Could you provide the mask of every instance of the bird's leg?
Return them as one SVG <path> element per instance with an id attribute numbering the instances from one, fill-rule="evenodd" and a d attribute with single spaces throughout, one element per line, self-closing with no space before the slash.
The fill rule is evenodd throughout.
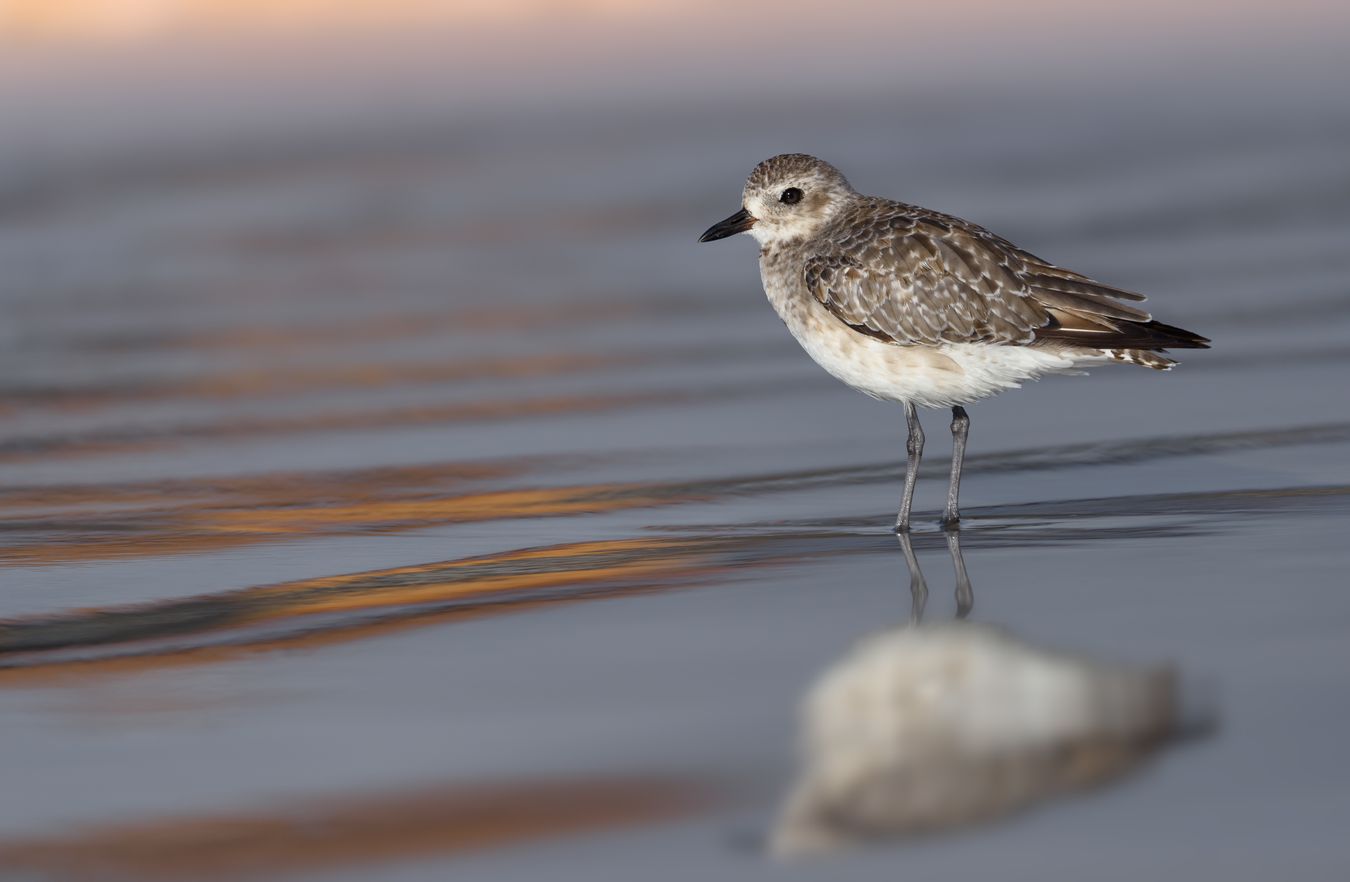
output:
<path id="1" fill-rule="evenodd" d="M 956 618 L 961 619 L 966 619 L 973 608 L 973 589 L 966 568 L 960 546 L 959 531 L 949 530 L 945 534 L 949 552 L 952 557 L 956 580 Z"/>
<path id="2" fill-rule="evenodd" d="M 900 532 L 897 537 L 906 561 L 910 579 L 910 588 L 912 601 L 910 622 L 916 625 L 920 623 L 922 619 L 928 595 L 928 590 L 925 579 L 917 561 L 908 532 Z"/>
<path id="3" fill-rule="evenodd" d="M 945 528 L 954 528 L 959 522 L 959 490 L 970 419 L 963 407 L 955 405 L 952 409 L 953 419 L 951 425 L 953 440 L 953 451 L 951 463 L 951 473 L 946 508 L 941 522 Z"/>
<path id="4" fill-rule="evenodd" d="M 907 468 L 901 506 L 897 519 L 896 532 L 907 532 L 910 527 L 910 516 L 917 477 L 925 440 L 915 406 L 907 401 L 904 405 L 908 429 L 906 449 L 907 453 Z"/>

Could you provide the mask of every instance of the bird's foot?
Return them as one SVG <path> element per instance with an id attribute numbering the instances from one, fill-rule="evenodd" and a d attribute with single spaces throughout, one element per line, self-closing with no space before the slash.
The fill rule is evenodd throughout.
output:
<path id="1" fill-rule="evenodd" d="M 958 513 L 947 513 L 941 518 L 940 522 L 941 528 L 945 531 L 954 531 L 960 529 L 960 517 Z"/>

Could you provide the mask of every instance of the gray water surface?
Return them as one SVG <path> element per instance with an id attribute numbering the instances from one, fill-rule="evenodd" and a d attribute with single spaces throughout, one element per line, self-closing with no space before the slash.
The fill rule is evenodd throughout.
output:
<path id="1" fill-rule="evenodd" d="M 812 878 L 1343 878 L 1350 861 L 1347 691 L 1350 545 L 1350 108 L 1291 83 L 1246 101 L 1234 90 L 1074 91 L 991 101 L 975 93 L 908 90 L 857 101 L 716 102 L 511 120 L 383 125 L 380 138 L 324 136 L 321 158 L 260 133 L 230 149 L 132 161 L 89 155 L 80 172 L 31 154 L 0 182 L 14 197 L 0 209 L 0 720 L 0 859 L 46 878 L 189 878 L 207 868 L 126 856 L 97 835 L 136 824 L 150 843 L 195 843 L 177 821 L 322 817 L 386 798 L 410 819 L 433 811 L 400 794 L 520 786 L 526 809 L 503 810 L 502 839 L 428 840 L 342 853 L 331 836 L 215 873 L 325 879 L 770 878 L 789 872 L 758 853 L 794 771 L 797 705 L 810 683 L 861 638 L 906 621 L 911 605 L 904 559 L 891 533 L 904 455 L 902 412 L 840 387 L 803 356 L 762 299 L 750 240 L 695 245 L 701 230 L 735 208 L 743 176 L 765 155 L 799 149 L 830 158 L 858 187 L 972 218 L 1053 261 L 1150 296 L 1154 315 L 1215 340 L 1168 375 L 1122 367 L 1040 382 L 973 407 L 961 540 L 976 595 L 972 617 L 1031 643 L 1120 663 L 1173 666 L 1213 710 L 1213 729 L 1166 750 L 1114 785 L 1045 805 L 1008 821 L 821 858 L 798 871 Z M 951 562 L 935 523 L 944 493 L 945 414 L 931 412 L 915 545 L 930 582 L 929 619 L 953 616 Z M 524 820 L 544 784 L 562 781 L 569 806 L 620 805 L 578 825 Z M 587 789 L 594 781 L 641 781 L 642 806 Z"/>

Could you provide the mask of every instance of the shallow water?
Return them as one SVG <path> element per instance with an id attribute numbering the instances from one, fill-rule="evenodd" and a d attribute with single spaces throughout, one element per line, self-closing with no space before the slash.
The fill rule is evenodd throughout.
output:
<path id="1" fill-rule="evenodd" d="M 325 143 L 319 160 L 279 139 L 155 162 L 87 163 L 73 187 L 59 161 L 8 165 L 10 204 L 0 214 L 4 346 L 0 351 L 0 714 L 5 722 L 0 860 L 53 878 L 295 874 L 309 878 L 438 879 L 452 867 L 477 878 L 767 876 L 781 872 L 758 854 L 793 775 L 798 703 L 811 683 L 859 640 L 910 618 L 906 559 L 890 532 L 903 460 L 902 414 L 835 385 L 801 354 L 762 299 L 748 240 L 695 246 L 697 233 L 734 208 L 742 175 L 765 154 L 801 148 L 835 159 L 859 186 L 976 219 L 1050 259 L 1151 296 L 1156 315 L 1216 340 L 1169 375 L 1121 368 L 1042 382 L 974 407 L 960 542 L 974 587 L 973 617 L 1030 643 L 1126 664 L 1173 666 L 1207 706 L 1214 725 L 1110 786 L 993 825 L 821 859 L 829 878 L 1007 876 L 1136 879 L 1142 875 L 1337 878 L 1350 863 L 1346 701 L 1350 487 L 1350 163 L 1350 108 L 1291 91 L 1265 106 L 1206 94 L 1203 114 L 1178 94 L 1073 94 L 992 104 L 963 93 L 886 98 L 891 115 L 866 102 L 822 101 L 805 115 L 731 104 L 398 129 Z M 914 545 L 929 580 L 928 620 L 954 615 L 947 544 L 934 522 L 942 500 L 946 431 L 933 413 Z"/>

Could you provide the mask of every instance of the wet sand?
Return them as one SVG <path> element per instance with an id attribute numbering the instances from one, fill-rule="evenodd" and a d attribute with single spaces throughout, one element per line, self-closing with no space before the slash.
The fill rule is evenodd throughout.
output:
<path id="1" fill-rule="evenodd" d="M 1071 95 L 992 107 L 966 94 L 892 98 L 893 115 L 833 100 L 815 127 L 765 108 L 699 108 L 506 125 L 414 127 L 332 144 L 312 163 L 262 137 L 246 149 L 85 168 L 79 187 L 61 186 L 62 168 L 33 157 L 4 183 L 27 196 L 0 210 L 0 365 L 0 717 L 5 721 L 0 861 L 41 878 L 385 878 L 760 878 L 782 872 L 759 853 L 794 775 L 799 703 L 813 681 L 860 640 L 910 619 L 909 571 L 891 525 L 903 462 L 902 414 L 834 384 L 801 354 L 762 299 L 749 240 L 698 247 L 697 233 L 730 209 L 749 165 L 780 149 L 808 149 L 839 162 L 858 186 L 970 217 L 1053 260 L 1149 295 L 1158 316 L 1215 339 L 1169 375 L 1122 368 L 1045 381 L 974 407 L 960 541 L 975 592 L 972 618 L 1035 644 L 1125 664 L 1171 666 L 1211 708 L 1214 727 L 1161 753 L 1111 786 L 961 832 L 820 858 L 812 871 L 832 878 L 1008 876 L 1034 878 L 1333 878 L 1349 864 L 1350 777 L 1344 775 L 1350 501 L 1350 292 L 1350 111 L 1291 94 L 1259 118 L 1237 98 L 1195 108 L 1174 96 Z M 914 546 L 929 581 L 928 621 L 952 618 L 952 566 L 936 521 L 944 490 L 945 419 L 932 413 Z M 979 142 L 974 115 L 1007 126 L 1002 150 Z"/>

